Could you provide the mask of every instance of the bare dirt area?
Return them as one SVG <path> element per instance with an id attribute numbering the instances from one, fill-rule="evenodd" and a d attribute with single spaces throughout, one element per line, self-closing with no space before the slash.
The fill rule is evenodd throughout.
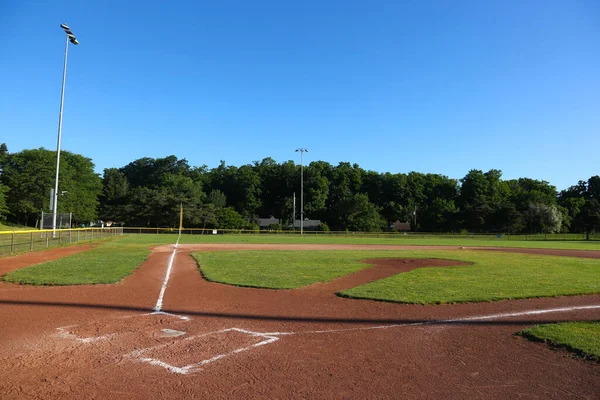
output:
<path id="1" fill-rule="evenodd" d="M 204 281 L 190 251 L 269 249 L 374 249 L 382 246 L 183 245 L 176 252 L 163 300 L 162 313 L 152 314 L 163 285 L 174 246 L 158 246 L 144 265 L 118 285 L 63 287 L 29 287 L 0 283 L 0 398 L 105 398 L 130 399 L 197 398 L 444 398 L 460 399 L 487 398 L 600 398 L 600 363 L 577 359 L 567 353 L 514 336 L 514 332 L 538 322 L 600 319 L 600 295 L 436 306 L 419 306 L 340 298 L 335 295 L 337 291 L 422 266 L 458 266 L 454 260 L 367 260 L 376 265 L 340 279 L 295 290 L 268 290 L 230 286 Z M 532 314 L 532 310 L 553 312 Z"/>

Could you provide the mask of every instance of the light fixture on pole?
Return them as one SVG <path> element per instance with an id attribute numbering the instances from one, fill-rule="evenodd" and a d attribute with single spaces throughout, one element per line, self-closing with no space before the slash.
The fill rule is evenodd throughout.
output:
<path id="1" fill-rule="evenodd" d="M 301 154 L 301 195 L 300 199 L 301 203 L 300 220 L 300 230 L 301 236 L 303 233 L 303 222 L 304 218 L 303 205 L 303 154 L 304 152 L 308 152 L 308 149 L 304 148 L 299 148 L 294 151 L 302 153 Z"/>
<path id="2" fill-rule="evenodd" d="M 59 170 L 60 160 L 60 151 L 62 128 L 62 121 L 64 98 L 68 52 L 69 42 L 74 45 L 80 44 L 67 24 L 65 22 L 59 26 L 65 31 L 66 37 L 66 43 L 64 59 L 63 73 L 59 117 L 58 132 L 57 147 L 56 166 L 55 183 L 53 195 L 54 199 L 52 206 L 53 208 L 53 222 L 52 226 L 53 230 L 53 235 L 55 235 L 57 215 L 58 191 Z"/>

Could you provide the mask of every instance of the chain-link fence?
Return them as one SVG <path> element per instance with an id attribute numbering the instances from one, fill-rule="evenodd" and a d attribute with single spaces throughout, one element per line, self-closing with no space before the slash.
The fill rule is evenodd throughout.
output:
<path id="1" fill-rule="evenodd" d="M 36 230 L 0 232 L 0 256 L 4 256 L 49 248 L 67 244 L 88 241 L 99 240 L 123 234 L 123 227 L 105 228 L 101 228 L 96 228 L 59 229 L 55 230 Z"/>
<path id="2" fill-rule="evenodd" d="M 549 234 L 537 233 L 533 234 L 479 233 L 438 233 L 416 232 L 368 232 L 346 231 L 320 231 L 304 230 L 303 235 L 320 236 L 334 236 L 363 237 L 409 239 L 465 239 L 488 240 L 533 241 L 578 241 L 587 239 L 585 233 L 555 233 Z M 256 230 L 234 229 L 216 229 L 186 228 L 181 230 L 181 235 L 300 235 L 300 230 Z M 128 234 L 179 234 L 179 228 L 173 228 L 123 227 L 123 233 Z M 595 233 L 590 235 L 590 240 L 600 240 L 600 233 Z"/>

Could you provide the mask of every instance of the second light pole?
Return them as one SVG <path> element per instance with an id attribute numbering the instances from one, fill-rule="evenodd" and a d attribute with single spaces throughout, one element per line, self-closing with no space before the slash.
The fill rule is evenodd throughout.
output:
<path id="1" fill-rule="evenodd" d="M 304 152 L 308 152 L 308 149 L 304 148 L 299 148 L 294 151 L 299 152 L 300 152 L 301 156 L 301 199 L 300 224 L 300 230 L 301 236 L 303 233 L 303 222 L 304 218 L 303 209 L 303 154 Z"/>

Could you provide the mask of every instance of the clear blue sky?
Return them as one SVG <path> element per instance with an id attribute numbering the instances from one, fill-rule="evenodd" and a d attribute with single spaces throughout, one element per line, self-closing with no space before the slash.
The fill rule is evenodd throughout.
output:
<path id="1" fill-rule="evenodd" d="M 547 180 L 561 189 L 600 172 L 600 1 L 580 0 L 314 1 L 30 1 L 0 0 L 0 142 L 6 142 L 10 151 L 42 147 L 55 150 L 65 36 L 58 24 L 68 22 L 81 44 L 70 47 L 63 127 L 63 148 L 93 159 L 99 174 L 106 167 L 120 167 L 140 157 L 161 157 L 173 154 L 195 165 L 217 166 L 220 160 L 237 166 L 270 156 L 280 162 L 292 159 L 299 163 L 296 147 L 309 148 L 304 161 L 351 162 L 378 172 L 434 172 L 461 179 L 470 169 L 502 169 L 506 179 L 524 177 Z"/>

